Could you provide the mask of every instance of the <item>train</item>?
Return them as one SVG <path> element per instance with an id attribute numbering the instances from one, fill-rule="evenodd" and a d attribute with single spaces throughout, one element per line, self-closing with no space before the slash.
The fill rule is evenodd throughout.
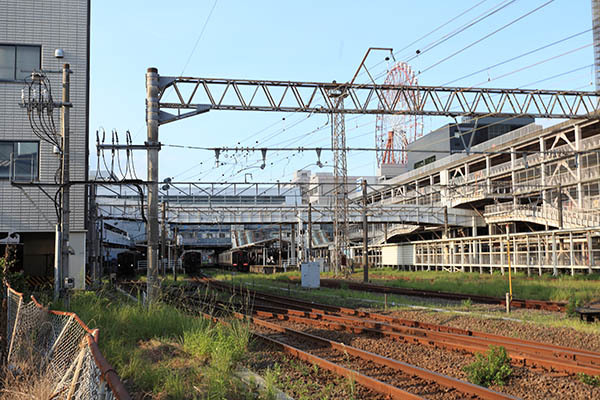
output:
<path id="1" fill-rule="evenodd" d="M 142 254 L 138 251 L 125 251 L 118 254 L 116 258 L 116 272 L 118 276 L 131 276 L 135 275 L 137 267 L 138 261 L 142 258 Z"/>
<path id="2" fill-rule="evenodd" d="M 232 249 L 221 253 L 218 256 L 218 262 L 220 266 L 231 269 L 236 271 L 247 272 L 249 271 L 250 264 L 251 262 L 249 252 L 244 250 L 236 249 Z"/>

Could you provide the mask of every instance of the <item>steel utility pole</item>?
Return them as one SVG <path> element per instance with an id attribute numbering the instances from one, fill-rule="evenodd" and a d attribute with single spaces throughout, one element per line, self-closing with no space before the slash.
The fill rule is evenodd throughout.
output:
<path id="1" fill-rule="evenodd" d="M 159 291 L 158 280 L 158 238 L 159 231 L 158 212 L 158 161 L 159 143 L 158 138 L 159 116 L 159 87 L 158 70 L 155 68 L 148 68 L 146 75 L 146 108 L 147 142 L 148 148 L 147 152 L 148 174 L 147 172 L 148 186 L 147 259 L 147 297 L 149 304 L 158 300 Z"/>
<path id="2" fill-rule="evenodd" d="M 69 275 L 69 243 L 70 221 L 70 128 L 70 74 L 71 72 L 69 64 L 64 64 L 62 76 L 62 94 L 61 117 L 62 154 L 61 199 L 61 223 L 60 227 L 61 235 L 61 262 L 59 266 L 58 277 L 58 282 L 55 282 L 55 297 L 62 287 L 64 278 Z"/>
<path id="3" fill-rule="evenodd" d="M 362 185 L 362 189 L 363 211 L 363 269 L 363 280 L 366 284 L 369 280 L 368 279 L 368 228 L 367 205 L 367 180 L 363 178 Z"/>

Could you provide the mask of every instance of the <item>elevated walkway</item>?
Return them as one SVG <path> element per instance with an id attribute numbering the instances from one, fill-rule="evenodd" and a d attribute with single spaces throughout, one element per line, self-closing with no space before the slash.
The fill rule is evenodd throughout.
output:
<path id="1" fill-rule="evenodd" d="M 293 224 L 301 221 L 308 222 L 308 205 L 303 204 L 295 206 L 283 205 L 215 205 L 200 204 L 196 205 L 177 205 L 168 207 L 167 219 L 173 223 L 196 224 Z M 444 208 L 426 205 L 400 204 L 391 205 L 369 205 L 367 213 L 369 223 L 389 223 L 423 225 L 444 225 Z M 126 218 L 130 220 L 143 220 L 141 211 L 138 203 L 115 198 L 103 200 L 98 206 L 98 210 L 102 216 L 113 218 Z M 447 223 L 451 226 L 471 227 L 476 226 L 485 226 L 484 220 L 474 210 L 454 209 L 448 209 L 448 218 Z M 312 209 L 312 223 L 332 223 L 335 214 L 332 206 L 314 205 Z M 362 223 L 363 215 L 362 205 L 353 204 L 349 207 L 348 218 L 348 223 Z"/>
<path id="2" fill-rule="evenodd" d="M 556 207 L 505 203 L 487 206 L 486 205 L 484 215 L 485 220 L 487 224 L 517 221 L 525 221 L 542 225 L 546 225 L 558 228 L 560 225 L 560 213 Z M 566 229 L 577 228 L 588 228 L 600 226 L 600 210 L 570 209 L 564 209 L 562 213 L 562 228 Z"/>

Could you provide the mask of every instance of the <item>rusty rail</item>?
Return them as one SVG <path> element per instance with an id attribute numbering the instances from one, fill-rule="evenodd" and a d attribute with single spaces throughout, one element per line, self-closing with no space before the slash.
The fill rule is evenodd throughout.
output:
<path id="1" fill-rule="evenodd" d="M 418 297 L 437 298 L 460 301 L 465 300 L 470 300 L 478 303 L 506 305 L 505 299 L 491 296 L 428 290 L 394 287 L 369 283 L 356 282 L 344 280 L 330 279 L 321 279 L 320 284 L 322 287 L 333 288 L 340 288 L 344 286 L 352 290 L 393 294 Z M 567 302 L 560 302 L 537 300 L 518 299 L 513 298 L 510 303 L 513 308 L 533 309 L 560 312 L 566 312 Z"/>
<path id="2" fill-rule="evenodd" d="M 307 324 L 322 324 L 330 329 L 334 327 L 356 333 L 369 333 L 391 337 L 397 340 L 431 346 L 439 346 L 454 350 L 462 350 L 470 352 L 485 352 L 489 345 L 500 345 L 506 348 L 513 361 L 517 364 L 539 367 L 544 369 L 562 371 L 570 373 L 584 373 L 592 375 L 600 375 L 600 353 L 531 341 L 509 338 L 497 335 L 405 320 L 379 314 L 358 311 L 350 308 L 325 305 L 247 290 L 255 299 L 286 306 L 291 308 L 275 307 L 279 310 L 270 310 L 272 317 L 280 319 L 284 317 Z M 204 280 L 210 285 L 223 290 L 232 290 L 231 286 L 225 283 L 212 280 Z M 327 313 L 337 313 L 349 315 L 355 318 L 332 315 Z M 256 310 L 268 308 L 262 305 L 255 305 Z M 323 321 L 331 321 L 324 324 Z"/>
<path id="3" fill-rule="evenodd" d="M 505 399 L 516 399 L 512 396 L 498 392 L 422 368 L 396 360 L 385 357 L 334 341 L 281 326 L 268 321 L 250 316 L 237 312 L 233 312 L 225 307 L 219 307 L 224 311 L 231 312 L 237 319 L 247 319 L 254 324 L 280 333 L 295 335 L 321 344 L 338 351 L 344 352 L 368 361 L 391 368 L 402 373 L 419 377 L 424 380 L 435 382 L 443 386 L 457 390 L 463 393 L 478 396 L 484 399 L 496 400 Z M 259 337 L 277 345 L 289 353 L 333 372 L 346 376 L 351 376 L 366 387 L 383 394 L 390 395 L 394 398 L 422 398 L 396 387 L 359 373 L 306 352 L 289 345 L 263 335 L 254 334 Z M 195 297 L 196 305 L 201 304 L 208 305 L 200 299 Z M 202 312 L 203 316 L 216 320 L 213 316 Z"/>

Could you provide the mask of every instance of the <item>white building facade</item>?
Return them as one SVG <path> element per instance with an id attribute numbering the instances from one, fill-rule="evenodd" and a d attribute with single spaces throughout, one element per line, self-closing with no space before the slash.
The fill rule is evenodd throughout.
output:
<path id="1" fill-rule="evenodd" d="M 57 215 L 53 198 L 59 187 L 47 185 L 56 183 L 60 157 L 52 146 L 34 134 L 26 110 L 19 106 L 25 82 L 33 70 L 46 72 L 51 84 L 52 95 L 55 102 L 61 101 L 63 64 L 70 64 L 71 73 L 70 152 L 70 180 L 82 182 L 87 178 L 88 158 L 89 72 L 90 0 L 3 0 L 0 14 L 0 238 L 10 233 L 18 233 L 20 237 L 19 261 L 27 274 L 34 276 L 52 276 Z M 76 285 L 82 287 L 85 277 L 86 187 L 80 183 L 71 187 L 71 228 L 70 245 L 76 253 L 70 256 L 70 270 L 64 273 L 75 279 Z M 60 109 L 56 108 L 53 114 L 60 135 Z M 30 183 L 20 187 L 13 185 L 10 180 Z"/>

